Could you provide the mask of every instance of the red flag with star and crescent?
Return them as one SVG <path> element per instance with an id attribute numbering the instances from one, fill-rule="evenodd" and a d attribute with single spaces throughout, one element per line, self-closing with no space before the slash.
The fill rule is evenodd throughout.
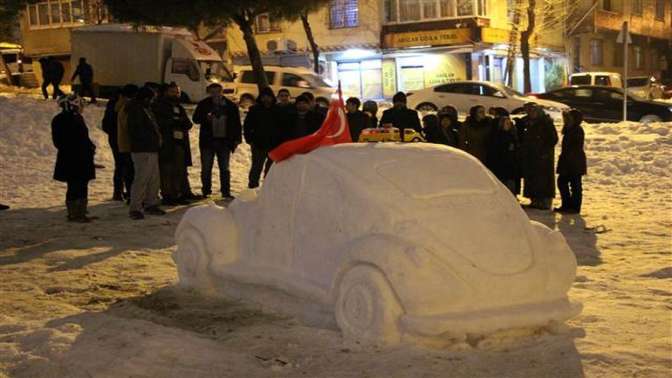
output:
<path id="1" fill-rule="evenodd" d="M 332 98 L 327 115 L 320 129 L 314 133 L 310 135 L 285 142 L 270 152 L 269 156 L 275 163 L 286 159 L 296 154 L 304 154 L 312 151 L 322 146 L 326 146 L 344 143 L 351 143 L 352 139 L 350 133 L 344 104 L 342 96 L 341 87 L 339 81 L 338 90 L 338 98 Z"/>

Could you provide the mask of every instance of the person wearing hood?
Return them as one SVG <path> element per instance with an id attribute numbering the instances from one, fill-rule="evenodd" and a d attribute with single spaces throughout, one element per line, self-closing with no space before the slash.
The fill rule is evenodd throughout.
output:
<path id="1" fill-rule="evenodd" d="M 145 86 L 139 90 L 138 94 L 127 106 L 127 120 L 131 154 L 135 171 L 135 176 L 131 190 L 129 215 L 131 219 L 136 220 L 144 219 L 143 212 L 152 215 L 165 215 L 164 211 L 159 208 L 160 201 L 158 196 L 160 188 L 159 153 L 162 142 L 162 137 L 156 117 L 150 108 L 155 96 L 154 90 Z"/>
<path id="2" fill-rule="evenodd" d="M 220 188 L 223 199 L 232 200 L 229 165 L 231 156 L 235 151 L 242 140 L 242 128 L 240 118 L 240 112 L 238 106 L 223 96 L 223 86 L 218 83 L 212 83 L 207 88 L 208 97 L 200 101 L 195 110 L 192 118 L 195 123 L 200 125 L 199 140 L 199 145 L 201 152 L 201 177 L 203 196 L 208 197 L 212 192 L 212 170 L 216 156 L 220 171 Z"/>
<path id="3" fill-rule="evenodd" d="M 470 154 L 478 159 L 485 165 L 488 161 L 488 151 L 490 147 L 492 132 L 492 120 L 486 114 L 485 108 L 480 105 L 470 108 L 470 114 L 462 125 L 459 131 L 459 148 Z"/>
<path id="4" fill-rule="evenodd" d="M 245 140 L 251 147 L 251 166 L 248 178 L 248 188 L 258 188 L 262 170 L 266 176 L 273 162 L 268 156 L 268 153 L 278 145 L 280 137 L 279 127 L 280 111 L 276 103 L 276 98 L 270 87 L 265 87 L 260 91 L 255 104 L 250 108 L 243 125 L 243 129 Z"/>
<path id="5" fill-rule="evenodd" d="M 573 109 L 568 112 L 563 113 L 564 126 L 562 130 L 563 137 L 561 147 L 561 152 L 558 160 L 557 169 L 558 176 L 557 181 L 558 188 L 560 192 L 562 200 L 561 206 L 553 211 L 568 213 L 580 213 L 582 202 L 582 176 L 587 174 L 587 162 L 586 155 L 584 151 L 584 131 L 581 125 L 583 118 L 582 112 Z"/>
<path id="6" fill-rule="evenodd" d="M 156 117 L 163 141 L 159 153 L 159 163 L 162 201 L 164 205 L 189 204 L 186 198 L 187 192 L 186 184 L 187 177 L 187 148 L 186 139 L 192 124 L 184 108 L 180 103 L 180 88 L 176 83 L 171 83 L 163 89 L 163 96 L 159 97 L 152 105 L 152 110 Z"/>
<path id="7" fill-rule="evenodd" d="M 390 124 L 394 127 L 399 129 L 401 135 L 405 135 L 405 129 L 412 129 L 421 134 L 422 129 L 417 111 L 407 108 L 407 96 L 402 92 L 398 92 L 393 97 L 393 107 L 384 111 L 381 117 L 380 126 L 383 127 Z"/>
<path id="8" fill-rule="evenodd" d="M 552 120 L 536 103 L 527 103 L 525 106 L 526 116 L 518 120 L 517 126 L 522 136 L 520 140 L 522 174 L 524 181 L 523 195 L 531 200 L 529 207 L 537 209 L 550 210 L 555 193 L 554 155 L 555 147 L 558 141 L 558 135 Z"/>
<path id="9" fill-rule="evenodd" d="M 94 155 L 96 147 L 90 139 L 85 121 L 81 114 L 82 108 L 82 99 L 75 94 L 63 96 L 57 101 L 62 111 L 53 118 L 51 127 L 53 144 L 58 149 L 54 173 L 55 180 L 67 183 L 66 202 L 68 222 L 87 223 L 94 219 L 87 216 L 88 196 L 88 181 L 95 179 Z"/>

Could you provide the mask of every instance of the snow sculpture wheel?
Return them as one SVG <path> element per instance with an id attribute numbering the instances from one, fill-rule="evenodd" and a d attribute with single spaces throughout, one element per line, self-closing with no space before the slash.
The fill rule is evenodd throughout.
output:
<path id="1" fill-rule="evenodd" d="M 384 275 L 378 270 L 370 266 L 358 265 L 346 272 L 340 283 L 335 308 L 335 316 L 338 325 L 346 337 L 370 343 L 381 342 L 388 344 L 398 343 L 400 339 L 399 319 L 403 312 L 396 297 Z"/>
<path id="2" fill-rule="evenodd" d="M 181 230 L 177 236 L 177 249 L 173 256 L 178 269 L 179 282 L 182 286 L 202 289 L 207 289 L 211 287 L 210 275 L 208 269 L 210 261 L 203 235 L 194 226 L 188 226 Z"/>

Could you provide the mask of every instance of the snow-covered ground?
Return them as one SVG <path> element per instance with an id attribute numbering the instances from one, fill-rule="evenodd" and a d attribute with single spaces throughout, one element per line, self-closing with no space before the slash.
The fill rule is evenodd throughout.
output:
<path id="1" fill-rule="evenodd" d="M 104 377 L 265 376 L 384 377 L 455 376 L 576 377 L 668 376 L 672 370 L 672 179 L 669 172 L 672 159 L 672 124 L 643 124 L 633 123 L 585 125 L 590 174 L 584 179 L 585 195 L 583 216 L 556 214 L 530 210 L 529 216 L 561 231 L 577 255 L 580 267 L 570 298 L 584 302 L 584 312 L 558 335 L 537 334 L 506 343 L 496 342 L 425 349 L 406 346 L 382 349 L 345 343 L 335 329 L 303 323 L 299 320 L 265 312 L 241 301 L 207 299 L 196 293 L 175 289 L 176 271 L 170 255 L 174 249 L 173 233 L 186 207 L 172 208 L 166 217 L 150 217 L 142 222 L 129 222 L 125 205 L 107 201 L 111 195 L 112 160 L 100 124 L 103 107 L 88 107 L 85 112 L 93 141 L 98 145 L 97 162 L 105 166 L 90 186 L 92 214 L 102 218 L 93 224 L 77 225 L 64 222 L 64 185 L 51 180 L 55 151 L 50 140 L 50 119 L 57 111 L 55 103 L 24 95 L 0 95 L 0 202 L 11 204 L 12 210 L 0 213 L 0 375 L 23 377 Z M 243 189 L 246 181 L 250 151 L 242 145 L 232 161 L 234 193 Z M 190 171 L 192 186 L 200 191 L 198 153 L 195 147 L 194 166 Z M 196 130 L 191 139 L 196 147 Z"/>

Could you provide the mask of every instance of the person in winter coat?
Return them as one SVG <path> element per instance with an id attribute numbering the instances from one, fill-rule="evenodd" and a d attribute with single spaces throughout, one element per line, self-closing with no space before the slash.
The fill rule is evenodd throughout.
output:
<path id="1" fill-rule="evenodd" d="M 582 176 L 587 174 L 587 162 L 586 155 L 584 151 L 584 131 L 581 125 L 583 118 L 582 112 L 573 109 L 568 112 L 563 113 L 564 126 L 562 130 L 563 137 L 561 147 L 561 151 L 558 162 L 557 167 L 558 178 L 557 183 L 562 199 L 561 207 L 554 209 L 554 211 L 569 213 L 580 213 L 582 202 Z"/>
<path id="2" fill-rule="evenodd" d="M 503 114 L 498 115 L 494 120 L 496 122 L 491 140 L 491 146 L 488 155 L 489 163 L 488 165 L 494 175 L 515 195 L 517 194 L 517 182 L 519 175 L 518 161 L 519 157 L 519 149 L 518 132 L 511 119 Z"/>
<path id="3" fill-rule="evenodd" d="M 117 138 L 118 138 L 117 131 L 117 116 L 116 107 L 120 97 L 122 96 L 120 91 L 109 100 L 106 106 L 102 122 L 102 129 L 108 136 L 108 141 L 114 160 L 113 187 L 113 195 L 112 200 L 117 201 L 123 201 L 124 183 L 121 172 L 119 153 Z"/>
<path id="4" fill-rule="evenodd" d="M 121 93 L 117 100 L 114 108 L 116 115 L 116 146 L 118 150 L 118 160 L 115 159 L 115 173 L 117 164 L 120 170 L 119 174 L 125 186 L 125 192 L 120 193 L 130 202 L 130 194 L 134 176 L 134 168 L 131 156 L 131 150 L 128 129 L 128 125 L 127 104 L 135 98 L 139 90 L 137 86 L 132 84 L 128 84 L 122 88 Z"/>
<path id="5" fill-rule="evenodd" d="M 460 128 L 459 133 L 459 148 L 479 159 L 483 164 L 487 164 L 488 160 L 488 152 L 491 141 L 492 131 L 492 125 L 491 118 L 487 117 L 483 106 L 478 105 L 470 108 L 470 114 Z"/>
<path id="6" fill-rule="evenodd" d="M 452 128 L 456 134 L 459 134 L 459 131 L 461 127 L 461 123 L 459 121 L 459 113 L 456 108 L 452 105 L 447 105 L 443 107 L 439 110 L 438 114 L 448 114 L 452 122 Z"/>
<path id="7" fill-rule="evenodd" d="M 392 126 L 399 129 L 401 135 L 405 135 L 405 129 L 409 128 L 415 130 L 416 132 L 421 133 L 422 129 L 417 111 L 406 108 L 407 100 L 406 95 L 402 92 L 398 92 L 393 97 L 393 107 L 384 111 L 380 121 L 380 126 L 383 127 L 388 124 L 392 124 Z"/>
<path id="8" fill-rule="evenodd" d="M 290 106 L 291 104 L 291 96 L 289 90 L 285 88 L 281 88 L 278 92 L 277 97 L 277 104 L 279 107 L 283 107 Z"/>
<path id="9" fill-rule="evenodd" d="M 161 135 L 162 144 L 159 153 L 159 163 L 162 203 L 166 205 L 189 204 L 185 197 L 187 190 L 185 185 L 187 178 L 186 139 L 188 131 L 193 126 L 185 110 L 180 103 L 180 88 L 176 83 L 170 83 L 164 90 L 162 95 L 152 105 L 152 111 L 156 117 Z"/>
<path id="10" fill-rule="evenodd" d="M 280 139 L 283 142 L 303 137 L 311 134 L 319 130 L 325 118 L 324 114 L 315 110 L 311 107 L 309 98 L 299 95 L 296 99 L 294 105 L 283 117 Z"/>
<path id="11" fill-rule="evenodd" d="M 85 121 L 80 113 L 82 109 L 82 99 L 75 94 L 61 97 L 58 102 L 62 109 L 61 113 L 55 116 L 52 122 L 52 137 L 54 145 L 58 151 L 55 167 L 54 176 L 55 180 L 67 183 L 66 204 L 68 221 L 82 223 L 87 223 L 94 219 L 87 217 L 88 193 L 88 181 L 95 179 L 94 155 L 96 147 L 89 138 L 88 131 Z"/>
<path id="12" fill-rule="evenodd" d="M 129 215 L 131 219 L 136 220 L 144 219 L 143 211 L 151 215 L 165 215 L 164 211 L 159 208 L 159 200 L 158 195 L 160 186 L 159 153 L 162 139 L 157 120 L 151 109 L 151 104 L 156 93 L 150 88 L 142 87 L 135 98 L 126 105 L 128 129 L 131 154 L 135 171 L 135 175 L 131 191 Z"/>
<path id="13" fill-rule="evenodd" d="M 558 141 L 557 132 L 551 118 L 535 103 L 527 103 L 525 106 L 526 116 L 518 120 L 517 126 L 522 136 L 520 140 L 522 175 L 524 179 L 524 197 L 531 199 L 530 208 L 550 210 L 555 193 L 554 158 L 554 148 Z"/>
<path id="14" fill-rule="evenodd" d="M 214 83 L 208 86 L 207 90 L 209 97 L 198 103 L 192 118 L 195 123 L 200 125 L 199 144 L 201 152 L 201 175 L 203 196 L 207 198 L 211 193 L 212 169 L 216 155 L 220 171 L 220 189 L 224 199 L 233 199 L 230 189 L 230 176 L 229 163 L 230 157 L 242 140 L 242 130 L 239 107 L 223 96 L 223 89 L 220 84 Z"/>
<path id="15" fill-rule="evenodd" d="M 378 104 L 372 100 L 368 100 L 363 103 L 362 107 L 362 111 L 368 115 L 370 120 L 370 124 L 369 128 L 378 128 L 379 122 L 377 117 L 378 109 Z"/>
<path id="16" fill-rule="evenodd" d="M 280 137 L 279 124 L 280 110 L 276 104 L 276 99 L 272 90 L 270 87 L 265 87 L 261 91 L 256 100 L 256 104 L 250 108 L 243 126 L 245 140 L 251 146 L 251 166 L 248 179 L 248 188 L 255 188 L 259 187 L 259 181 L 263 170 L 265 177 L 268 172 L 273 162 L 268 156 L 268 153 L 278 145 Z"/>
<path id="17" fill-rule="evenodd" d="M 64 95 L 60 88 L 60 84 L 62 81 L 65 71 L 62 63 L 52 57 L 48 57 L 46 58 L 40 58 L 39 62 L 42 70 L 43 82 L 41 87 L 44 98 L 48 100 L 49 96 L 47 90 L 49 85 L 52 85 L 53 89 L 52 95 L 54 100 Z"/>
<path id="18" fill-rule="evenodd" d="M 80 95 L 83 96 L 87 93 L 91 98 L 91 103 L 95 104 L 97 102 L 95 92 L 93 86 L 94 73 L 93 69 L 91 65 L 87 63 L 86 58 L 81 57 L 75 71 L 72 76 L 71 81 L 73 83 L 78 76 L 81 84 Z"/>
<path id="19" fill-rule="evenodd" d="M 457 147 L 457 135 L 453 128 L 453 120 L 450 114 L 444 113 L 439 113 L 438 116 L 434 115 L 428 115 L 423 117 L 424 133 L 428 143 L 441 144 L 453 147 Z"/>
<path id="20" fill-rule="evenodd" d="M 347 119 L 352 142 L 358 142 L 362 130 L 366 129 L 371 127 L 371 122 L 370 118 L 367 113 L 359 110 L 360 104 L 360 100 L 355 97 L 351 97 L 346 100 Z"/>

